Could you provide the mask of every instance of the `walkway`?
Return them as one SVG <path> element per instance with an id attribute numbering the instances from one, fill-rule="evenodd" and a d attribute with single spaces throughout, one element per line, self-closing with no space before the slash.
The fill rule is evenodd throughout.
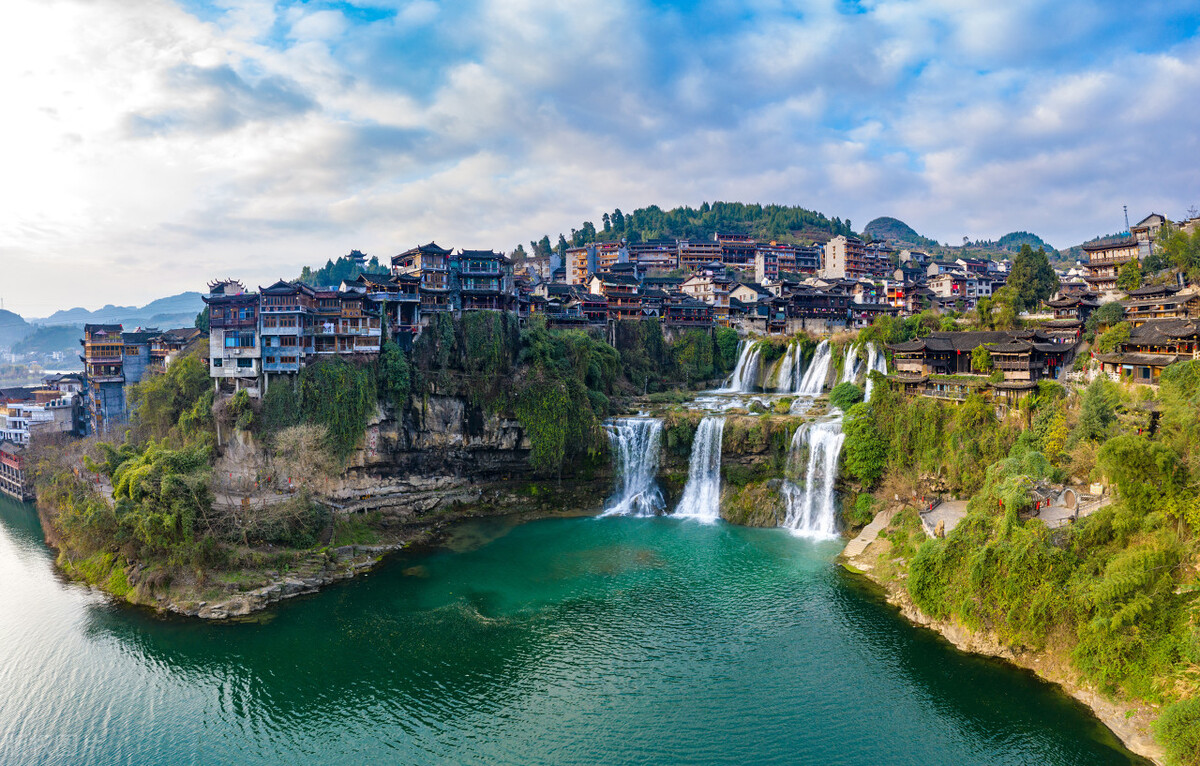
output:
<path id="1" fill-rule="evenodd" d="M 1034 518 L 1040 519 L 1048 528 L 1053 529 L 1068 525 L 1078 518 L 1082 518 L 1111 503 L 1113 498 L 1110 494 L 1096 499 L 1080 502 L 1077 511 L 1062 505 L 1053 505 L 1042 508 Z"/>
<path id="2" fill-rule="evenodd" d="M 967 501 L 956 500 L 941 503 L 932 510 L 920 514 L 923 527 L 928 537 L 934 537 L 939 521 L 944 523 L 944 534 L 948 535 L 967 514 Z"/>
<path id="3" fill-rule="evenodd" d="M 849 542 L 841 554 L 847 559 L 854 559 L 861 555 L 868 546 L 877 539 L 879 532 L 889 525 L 897 509 L 890 509 L 879 512 L 871 522 L 861 530 L 858 536 Z"/>

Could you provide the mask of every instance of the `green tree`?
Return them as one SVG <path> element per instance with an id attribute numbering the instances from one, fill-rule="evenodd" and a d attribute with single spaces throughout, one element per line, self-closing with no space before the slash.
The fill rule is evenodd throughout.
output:
<path id="1" fill-rule="evenodd" d="M 720 372 L 730 372 L 736 365 L 738 339 L 736 329 L 725 327 L 717 327 L 714 332 L 714 340 L 717 352 L 715 360 Z"/>
<path id="2" fill-rule="evenodd" d="M 403 407 L 407 401 L 411 387 L 411 369 L 407 357 L 397 344 L 392 341 L 387 341 L 381 350 L 379 361 L 379 386 L 381 395 L 397 407 Z"/>
<path id="3" fill-rule="evenodd" d="M 831 390 L 829 399 L 830 405 L 846 411 L 863 400 L 864 396 L 863 390 L 854 383 L 849 381 L 839 383 Z"/>
<path id="4" fill-rule="evenodd" d="M 872 486 L 880 480 L 887 465 L 888 453 L 888 444 L 877 428 L 871 416 L 868 404 L 859 403 L 852 406 L 847 412 L 843 422 L 845 437 L 843 452 L 843 463 L 848 474 L 856 478 L 866 487 Z"/>
<path id="5" fill-rule="evenodd" d="M 1190 281 L 1200 279 L 1200 227 L 1188 234 L 1172 226 L 1164 226 L 1158 236 L 1158 243 L 1161 247 L 1164 259 L 1187 276 Z"/>
<path id="6" fill-rule="evenodd" d="M 1121 322 L 1111 327 L 1100 336 L 1096 342 L 1097 350 L 1102 353 L 1110 353 L 1117 350 L 1129 339 L 1131 331 L 1131 325 L 1127 322 Z"/>
<path id="7" fill-rule="evenodd" d="M 1019 310 L 1033 310 L 1043 301 L 1051 297 L 1058 287 L 1058 278 L 1049 262 L 1048 257 L 1043 247 L 1035 251 L 1026 243 L 1014 258 L 1006 284 L 1013 287 L 1016 293 L 1015 303 Z"/>
<path id="8" fill-rule="evenodd" d="M 1120 302 L 1114 301 L 1100 306 L 1091 313 L 1085 322 L 1085 339 L 1090 342 L 1094 339 L 1101 327 L 1108 328 L 1122 321 L 1125 316 L 1125 308 Z"/>
<path id="9" fill-rule="evenodd" d="M 197 314 L 194 323 L 195 328 L 206 334 L 210 331 L 209 308 L 207 305 Z"/>
<path id="10" fill-rule="evenodd" d="M 1080 417 L 1073 436 L 1076 440 L 1103 441 L 1116 419 L 1116 409 L 1120 402 L 1120 395 L 1116 384 L 1106 378 L 1101 377 L 1092 382 L 1083 394 Z"/>
<path id="11" fill-rule="evenodd" d="M 1142 273 L 1140 261 L 1135 257 L 1123 265 L 1119 270 L 1116 285 L 1117 288 L 1124 291 L 1134 290 L 1141 286 L 1142 282 Z"/>
<path id="12" fill-rule="evenodd" d="M 973 349 L 971 355 L 971 366 L 973 371 L 980 374 L 984 374 L 991 371 L 993 364 L 992 358 L 990 352 L 985 345 L 980 345 Z"/>

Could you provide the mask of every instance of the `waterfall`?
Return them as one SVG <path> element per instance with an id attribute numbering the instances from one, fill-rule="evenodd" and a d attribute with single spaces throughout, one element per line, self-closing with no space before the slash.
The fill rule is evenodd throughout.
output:
<path id="1" fill-rule="evenodd" d="M 637 417 L 613 419 L 606 427 L 612 449 L 617 478 L 616 491 L 609 499 L 602 515 L 652 516 L 665 508 L 665 502 L 655 479 L 657 473 L 663 423 L 658 419 Z"/>
<path id="2" fill-rule="evenodd" d="M 817 537 L 832 537 L 838 534 L 835 503 L 835 488 L 839 459 L 845 436 L 842 430 L 842 411 L 835 409 L 827 417 L 814 423 L 801 425 L 794 434 L 790 447 L 788 461 L 789 477 L 785 480 L 783 488 L 786 504 L 786 516 L 783 526 L 798 534 Z M 798 477 L 800 461 L 805 464 L 802 486 L 793 481 L 792 476 Z"/>
<path id="3" fill-rule="evenodd" d="M 788 345 L 787 350 L 779 364 L 774 391 L 778 394 L 792 394 L 800 378 L 799 372 L 802 361 L 801 345 L 797 342 Z"/>
<path id="4" fill-rule="evenodd" d="M 873 383 L 870 376 L 870 372 L 875 371 L 887 376 L 888 371 L 886 358 L 884 354 L 877 350 L 873 342 L 868 342 L 867 347 L 868 356 L 867 367 L 867 374 L 864 393 L 864 401 L 869 401 L 872 393 Z"/>
<path id="5" fill-rule="evenodd" d="M 812 361 L 804 375 L 796 392 L 798 394 L 815 396 L 820 394 L 824 388 L 830 365 L 831 357 L 831 348 L 828 340 L 822 340 L 816 350 Z"/>
<path id="6" fill-rule="evenodd" d="M 855 382 L 859 369 L 859 364 L 856 351 L 853 344 L 848 344 L 846 350 L 843 365 L 843 370 L 842 377 L 840 382 Z"/>
<path id="7" fill-rule="evenodd" d="M 758 382 L 758 370 L 761 350 L 757 341 L 745 341 L 741 347 L 738 360 L 733 372 L 722 391 L 728 393 L 752 393 Z"/>
<path id="8" fill-rule="evenodd" d="M 674 516 L 695 519 L 706 522 L 719 521 L 720 473 L 723 427 L 725 421 L 723 417 L 706 417 L 701 420 L 694 437 L 689 464 L 689 473 L 682 497 L 675 511 Z"/>

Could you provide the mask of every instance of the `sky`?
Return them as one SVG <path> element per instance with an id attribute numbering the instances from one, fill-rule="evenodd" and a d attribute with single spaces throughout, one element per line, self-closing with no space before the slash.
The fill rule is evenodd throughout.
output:
<path id="1" fill-rule="evenodd" d="M 897 216 L 926 236 L 953 243 L 1029 229 L 1059 248 L 1124 229 L 1123 204 L 1134 222 L 1153 211 L 1177 219 L 1200 200 L 1200 8 L 1194 0 L 1130 2 L 911 0 L 701 2 L 424 0 L 4 0 L 0 13 L 0 292 L 5 308 L 36 318 L 67 307 L 143 303 L 229 275 L 260 286 L 356 249 L 384 259 L 419 243 L 506 251 L 548 233 L 552 238 L 610 210 L 722 200 L 800 205 L 863 226 L 875 216 Z"/>

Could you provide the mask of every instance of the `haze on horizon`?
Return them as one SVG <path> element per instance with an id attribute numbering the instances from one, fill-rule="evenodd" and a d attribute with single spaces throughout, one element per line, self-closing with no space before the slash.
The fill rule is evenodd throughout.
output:
<path id="1" fill-rule="evenodd" d="M 661 3 L 626 0 L 589 4 L 486 0 L 441 4 L 423 0 L 92 0 L 9 0 L 0 11 L 0 82 L 5 114 L 0 143 L 0 293 L 6 308 L 36 318 L 67 307 L 143 303 L 229 274 L 260 285 L 357 248 L 383 258 L 420 242 L 506 250 L 548 232 L 552 237 L 612 209 L 720 200 L 796 204 L 863 225 L 878 215 L 895 216 L 937 240 L 986 239 L 1024 228 L 1061 248 L 1123 228 L 1122 204 L 1135 220 L 1154 210 L 1175 218 L 1200 200 L 1196 125 L 1200 116 L 1200 5 L 1182 0 L 1145 2 L 1021 2 L 971 9 L 947 0 Z"/>

